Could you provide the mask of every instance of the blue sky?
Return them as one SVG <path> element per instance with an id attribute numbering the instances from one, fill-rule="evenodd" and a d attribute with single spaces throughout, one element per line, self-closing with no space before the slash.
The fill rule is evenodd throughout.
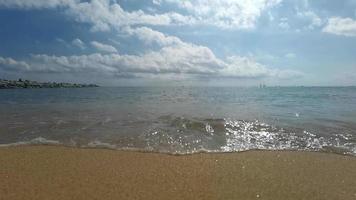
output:
<path id="1" fill-rule="evenodd" d="M 106 85 L 218 85 L 238 86 L 255 85 L 262 83 L 270 85 L 356 85 L 356 0 L 331 1 L 327 0 L 207 0 L 88 0 L 0 0 L 0 78 L 14 79 L 21 78 L 48 81 L 88 82 Z"/>

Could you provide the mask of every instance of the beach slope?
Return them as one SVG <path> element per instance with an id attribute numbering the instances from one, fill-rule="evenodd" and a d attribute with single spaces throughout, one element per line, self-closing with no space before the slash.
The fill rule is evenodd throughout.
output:
<path id="1" fill-rule="evenodd" d="M 356 199 L 356 157 L 323 153 L 307 152 L 253 151 L 238 153 L 200 154 L 181 156 L 175 156 L 162 154 L 91 149 L 82 149 L 53 146 L 20 146 L 0 148 L 0 199 L 84 199 L 210 199 L 269 199 L 274 200 L 283 199 L 335 199 L 352 200 Z"/>

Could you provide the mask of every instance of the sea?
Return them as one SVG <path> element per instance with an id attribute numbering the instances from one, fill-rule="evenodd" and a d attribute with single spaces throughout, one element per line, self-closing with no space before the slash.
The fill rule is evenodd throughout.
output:
<path id="1" fill-rule="evenodd" d="M 117 150 L 126 150 L 154 152 L 173 154 L 189 154 L 205 152 L 239 152 L 251 150 L 280 150 L 329 152 L 356 156 L 356 87 L 268 87 L 264 88 L 254 87 L 185 87 L 115 87 L 81 88 L 25 89 L 6 89 L 0 90 L 0 147 L 24 145 L 61 145 L 82 148 L 105 148 Z"/>

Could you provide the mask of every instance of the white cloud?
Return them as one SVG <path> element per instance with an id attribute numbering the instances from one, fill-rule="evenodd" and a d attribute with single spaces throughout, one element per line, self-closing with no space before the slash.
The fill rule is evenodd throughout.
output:
<path id="1" fill-rule="evenodd" d="M 108 0 L 93 0 L 89 2 L 81 2 L 65 0 L 54 0 L 51 6 L 43 1 L 39 1 L 32 8 L 45 8 L 59 6 L 65 7 L 66 13 L 78 21 L 92 24 L 92 31 L 105 31 L 113 29 L 126 34 L 136 37 L 148 45 L 155 44 L 159 45 L 160 49 L 156 51 L 151 51 L 138 55 L 120 55 L 115 47 L 95 41 L 89 43 L 103 53 L 75 56 L 65 56 L 33 55 L 30 61 L 26 63 L 8 58 L 2 59 L 13 62 L 14 67 L 18 62 L 19 69 L 38 72 L 73 73 L 85 73 L 94 72 L 99 74 L 129 77 L 146 76 L 159 76 L 167 74 L 196 76 L 213 77 L 244 78 L 261 78 L 265 77 L 282 78 L 290 78 L 300 76 L 300 73 L 293 71 L 273 69 L 263 65 L 248 57 L 234 56 L 223 59 L 217 58 L 213 52 L 207 47 L 185 42 L 176 37 L 166 35 L 142 25 L 201 24 L 207 24 L 227 28 L 254 28 L 257 21 L 263 11 L 280 3 L 282 0 L 254 0 L 250 1 L 234 0 L 215 1 L 211 0 L 197 0 L 193 3 L 189 1 L 162 0 L 155 3 L 163 1 L 176 3 L 188 12 L 188 17 L 180 14 L 171 12 L 160 14 L 149 15 L 140 10 L 129 12 L 123 10 L 120 5 Z M 18 4 L 12 7 L 31 8 L 30 2 L 36 2 L 33 0 L 27 0 L 28 3 Z M 15 4 L 8 1 L 0 0 L 0 6 L 6 4 L 10 5 Z M 80 47 L 83 43 L 78 39 L 71 43 Z M 4 65 L 0 65 L 1 69 L 5 69 Z"/>
<path id="2" fill-rule="evenodd" d="M 185 43 L 183 44 L 164 47 L 158 51 L 152 51 L 142 55 L 122 55 L 117 53 L 109 54 L 95 54 L 76 56 L 62 56 L 34 55 L 27 63 L 9 58 L 0 58 L 0 69 L 7 70 L 10 68 L 14 71 L 25 71 L 41 73 L 95 73 L 99 75 L 109 76 L 132 77 L 158 77 L 173 74 L 177 76 L 199 76 L 209 78 L 269 78 L 267 77 L 282 79 L 294 78 L 303 75 L 295 71 L 271 69 L 257 62 L 250 58 L 237 56 L 229 57 L 225 60 L 221 60 L 214 55 L 209 48 Z"/>
<path id="3" fill-rule="evenodd" d="M 129 12 L 124 10 L 116 1 L 104 0 L 93 0 L 86 2 L 78 0 L 0 0 L 0 6 L 22 9 L 30 9 L 53 8 L 60 7 L 64 9 L 66 13 L 78 21 L 93 24 L 92 31 L 107 31 L 112 28 L 119 29 L 124 26 L 141 25 L 159 25 L 163 26 L 172 25 L 193 25 L 200 24 L 216 26 L 226 28 L 230 28 L 247 29 L 254 28 L 262 12 L 279 4 L 283 0 L 252 0 L 248 1 L 242 0 L 199 0 L 191 1 L 169 0 L 156 0 L 152 3 L 159 4 L 163 1 L 174 4 L 183 9 L 189 14 L 185 15 L 176 12 L 176 9 L 172 11 L 159 14 L 148 14 L 141 10 L 137 10 Z"/>
<path id="4" fill-rule="evenodd" d="M 226 62 L 226 66 L 221 72 L 223 76 L 232 77 L 249 78 L 253 78 L 266 77 L 272 75 L 270 70 L 268 70 L 268 68 L 261 64 L 256 62 L 250 58 L 237 56 L 231 56 L 233 57 L 228 57 Z"/>
<path id="5" fill-rule="evenodd" d="M 128 28 L 124 30 L 127 34 L 136 36 L 139 39 L 143 41 L 147 44 L 157 44 L 161 46 L 164 46 L 178 44 L 176 45 L 184 43 L 178 38 L 173 36 L 167 36 L 164 34 L 158 31 L 152 30 L 151 28 L 145 27 L 140 27 L 136 28 Z"/>
<path id="6" fill-rule="evenodd" d="M 183 44 L 171 46 L 164 47 L 160 50 L 156 52 L 151 52 L 144 55 L 137 60 L 141 60 L 143 66 L 148 65 L 155 66 L 154 68 L 158 69 L 157 72 L 166 72 L 181 73 L 204 74 L 213 74 L 217 72 L 224 67 L 224 62 L 217 58 L 214 54 L 209 48 L 202 46 L 192 45 L 194 44 L 183 43 Z"/>
<path id="7" fill-rule="evenodd" d="M 150 44 L 154 43 L 164 47 L 158 52 L 152 52 L 144 57 L 146 57 L 148 61 L 150 57 L 155 58 L 160 58 L 156 60 L 165 60 L 164 65 L 171 66 L 189 66 L 189 71 L 186 67 L 186 71 L 180 71 L 176 68 L 175 72 L 181 73 L 188 72 L 198 72 L 202 74 L 209 74 L 209 76 L 254 78 L 273 76 L 283 77 L 281 76 L 293 78 L 302 74 L 298 72 L 293 73 L 291 71 L 277 70 L 270 69 L 251 58 L 238 56 L 229 57 L 225 60 L 218 59 L 215 55 L 209 48 L 185 42 L 174 36 L 168 36 L 160 32 L 151 29 L 147 27 L 141 27 L 139 28 L 126 30 L 126 32 L 137 37 L 144 42 Z M 296 56 L 293 54 L 288 54 L 288 56 Z"/>
<path id="8" fill-rule="evenodd" d="M 232 28 L 247 29 L 254 28 L 258 19 L 264 11 L 273 7 L 279 4 L 283 0 L 248 0 L 250 1 L 242 0 L 198 0 L 192 1 L 170 0 L 161 0 L 158 2 L 164 2 L 173 3 L 186 10 L 190 14 L 195 17 L 199 23 L 204 24 L 217 26 L 225 28 Z"/>
<path id="9" fill-rule="evenodd" d="M 309 1 L 310 0 L 304 0 L 300 1 L 296 1 L 294 2 L 294 6 L 296 13 L 294 20 L 294 24 L 299 25 L 297 26 L 301 25 L 301 27 L 298 27 L 297 32 L 300 32 L 302 28 L 302 30 L 313 30 L 323 25 L 324 21 L 315 11 L 319 11 L 320 12 L 318 9 L 314 9 L 310 6 Z"/>
<path id="10" fill-rule="evenodd" d="M 157 75 L 169 73 L 180 74 L 213 74 L 223 67 L 224 67 L 224 63 L 215 57 L 215 56 L 208 48 L 199 46 L 193 46 L 188 44 L 177 46 L 171 46 L 165 47 L 158 51 L 152 51 L 142 55 L 122 55 L 117 53 L 109 54 L 95 54 L 76 56 L 60 56 L 34 55 L 32 58 L 31 70 L 35 71 L 54 72 L 90 72 L 92 71 L 107 74 L 118 74 L 122 73 L 135 75 L 136 74 L 157 74 Z"/>
<path id="11" fill-rule="evenodd" d="M 17 61 L 11 58 L 6 58 L 0 57 L 0 69 L 11 71 L 25 71 L 30 69 L 30 65 L 23 61 Z"/>
<path id="12" fill-rule="evenodd" d="M 116 53 L 117 51 L 118 50 L 114 47 L 110 45 L 104 44 L 96 41 L 92 41 L 91 44 L 94 47 L 98 50 L 103 52 L 110 53 Z"/>
<path id="13" fill-rule="evenodd" d="M 111 28 L 118 29 L 125 26 L 138 25 L 170 25 L 193 24 L 194 20 L 192 17 L 186 16 L 173 12 L 169 12 L 161 14 L 148 14 L 141 10 L 138 10 L 130 12 L 123 10 L 121 6 L 116 1 L 106 0 L 93 0 L 89 1 L 71 0 L 0 0 L 0 7 L 4 7 L 22 9 L 41 9 L 62 8 L 67 15 L 73 17 L 76 21 L 93 24 L 92 31 L 109 31 Z"/>
<path id="14" fill-rule="evenodd" d="M 308 29 L 312 30 L 316 28 L 316 27 L 320 27 L 323 23 L 322 19 L 314 12 L 310 10 L 306 10 L 308 11 L 297 11 L 297 16 L 300 18 L 307 20 L 308 24 L 306 27 Z"/>
<path id="15" fill-rule="evenodd" d="M 108 0 L 93 0 L 89 2 L 83 2 L 70 6 L 67 10 L 67 14 L 74 17 L 78 21 L 93 24 L 92 31 L 107 31 L 113 28 L 118 30 L 122 27 L 136 25 L 159 25 L 163 26 L 170 25 L 176 25 L 193 23 L 194 19 L 174 12 L 170 12 L 161 14 L 148 14 L 141 10 L 138 10 L 130 12 L 123 10 L 121 6 L 117 3 L 112 3 Z"/>
<path id="16" fill-rule="evenodd" d="M 327 25 L 323 28 L 323 32 L 333 34 L 345 36 L 350 36 L 350 37 L 354 36 L 355 38 L 356 34 L 356 20 L 354 20 L 350 18 L 333 17 L 328 19 Z"/>
<path id="17" fill-rule="evenodd" d="M 91 23 L 94 25 L 93 28 L 94 31 L 106 31 L 110 30 L 111 26 L 115 26 L 119 27 L 125 25 L 129 25 L 131 22 L 130 18 L 130 13 L 126 13 L 118 4 L 111 5 L 107 2 L 104 2 L 95 0 L 91 2 L 84 2 L 75 6 L 68 10 L 68 13 L 76 18 L 76 20 L 83 22 Z M 136 18 L 136 22 L 140 19 Z M 138 17 L 140 16 L 135 16 Z"/>
<path id="18" fill-rule="evenodd" d="M 2 6 L 10 8 L 32 9 L 52 8 L 61 7 L 66 7 L 74 5 L 79 2 L 81 1 L 79 0 L 0 0 L 0 6 Z"/>
<path id="19" fill-rule="evenodd" d="M 161 0 L 152 0 L 152 3 L 156 5 L 160 5 L 161 4 Z"/>
<path id="20" fill-rule="evenodd" d="M 84 42 L 83 42 L 78 38 L 77 38 L 72 41 L 72 45 L 73 45 L 83 50 L 84 48 L 85 50 L 86 46 Z"/>
<path id="21" fill-rule="evenodd" d="M 277 25 L 283 29 L 289 29 L 290 27 L 289 22 L 288 24 L 288 19 L 286 18 L 281 18 L 280 21 L 281 22 Z"/>

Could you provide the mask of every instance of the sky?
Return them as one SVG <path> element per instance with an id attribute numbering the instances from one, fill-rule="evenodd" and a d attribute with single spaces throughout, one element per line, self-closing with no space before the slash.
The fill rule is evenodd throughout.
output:
<path id="1" fill-rule="evenodd" d="M 356 0 L 342 0 L 336 1 L 322 0 L 210 0 L 0 0 L 0 79 L 28 79 L 40 81 L 49 81 L 94 83 L 106 86 L 179 85 L 223 86 L 253 86 L 261 84 L 288 86 L 343 86 L 356 85 Z"/>

